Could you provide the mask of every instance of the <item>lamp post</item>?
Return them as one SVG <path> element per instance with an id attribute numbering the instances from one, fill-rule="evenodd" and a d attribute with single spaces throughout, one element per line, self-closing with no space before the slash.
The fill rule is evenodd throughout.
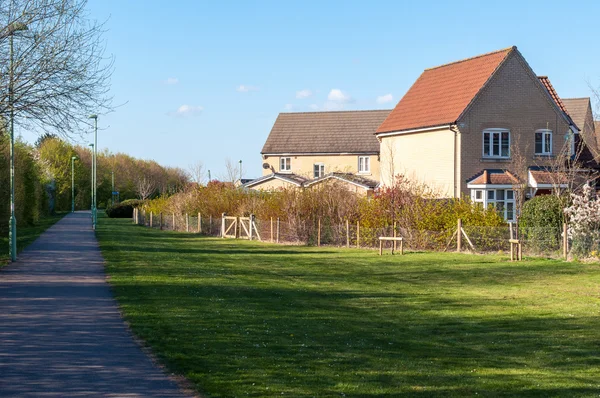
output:
<path id="1" fill-rule="evenodd" d="M 111 200 L 111 206 L 115 205 L 114 204 L 115 193 L 114 180 L 114 169 L 111 173 L 112 183 Z"/>
<path id="2" fill-rule="evenodd" d="M 93 229 L 96 230 L 97 220 L 97 121 L 98 117 L 95 113 L 89 116 L 90 119 L 94 119 L 94 135 L 93 158 L 93 184 L 92 191 L 93 189 L 92 200 L 92 209 Z"/>
<path id="3" fill-rule="evenodd" d="M 239 160 L 239 172 L 240 184 L 242 184 L 242 160 Z"/>
<path id="4" fill-rule="evenodd" d="M 72 184 L 72 207 L 71 212 L 73 213 L 75 210 L 74 190 L 74 161 L 78 159 L 76 156 L 72 156 L 71 160 L 71 164 Z"/>
<path id="5" fill-rule="evenodd" d="M 10 243 L 9 254 L 12 262 L 16 261 L 17 255 L 17 236 L 16 225 L 15 206 L 14 185 L 15 187 L 14 177 L 15 173 L 14 168 L 14 80 L 14 61 L 13 38 L 15 32 L 27 30 L 28 28 L 25 24 L 15 22 L 8 26 L 10 53 L 9 84 L 9 97 L 10 119 L 10 210 L 9 233 L 9 239 Z"/>
<path id="6" fill-rule="evenodd" d="M 93 143 L 89 144 L 89 145 L 91 149 L 91 159 L 92 157 L 91 166 L 91 177 L 90 184 L 91 190 L 90 203 L 90 210 L 93 211 L 93 207 L 94 189 L 94 159 L 93 161 L 94 153 L 94 145 Z M 93 218 L 93 214 L 92 212 L 92 216 Z"/>

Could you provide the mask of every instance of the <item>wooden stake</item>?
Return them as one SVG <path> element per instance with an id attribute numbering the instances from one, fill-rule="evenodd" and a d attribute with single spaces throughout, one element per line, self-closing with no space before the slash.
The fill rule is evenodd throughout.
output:
<path id="1" fill-rule="evenodd" d="M 349 226 L 349 221 L 347 218 L 346 223 L 346 245 L 348 249 L 350 247 L 350 243 Z"/>
<path id="2" fill-rule="evenodd" d="M 163 228 L 163 217 L 162 213 L 159 213 L 159 229 L 162 230 Z"/>
<path id="3" fill-rule="evenodd" d="M 280 241 L 280 219 L 278 216 L 277 220 L 276 231 L 276 243 L 279 243 Z"/>
<path id="4" fill-rule="evenodd" d="M 564 260 L 567 260 L 568 258 L 568 230 L 567 223 L 563 223 L 563 256 Z"/>
<path id="5" fill-rule="evenodd" d="M 225 222 L 226 224 L 225 217 L 226 213 L 222 213 L 221 228 L 221 237 L 224 238 L 225 238 Z"/>
<path id="6" fill-rule="evenodd" d="M 357 244 L 356 242 L 357 248 L 360 248 L 360 221 L 357 221 Z"/>
<path id="7" fill-rule="evenodd" d="M 153 213 L 151 210 L 150 215 L 150 221 L 149 223 L 151 229 L 153 226 Z"/>
<path id="8" fill-rule="evenodd" d="M 198 213 L 198 234 L 201 234 L 202 230 L 201 219 L 201 213 Z"/>
<path id="9" fill-rule="evenodd" d="M 186 232 L 190 233 L 189 232 L 189 216 L 186 212 L 185 216 L 186 218 Z"/>
<path id="10" fill-rule="evenodd" d="M 321 218 L 319 218 L 318 221 L 318 246 L 321 246 Z"/>
<path id="11" fill-rule="evenodd" d="M 457 237 L 457 252 L 461 252 L 462 248 L 462 221 L 463 220 L 459 219 L 457 221 L 457 232 L 458 230 Z"/>
<path id="12" fill-rule="evenodd" d="M 396 238 L 397 236 L 396 226 L 396 222 L 394 222 L 393 225 L 393 237 Z M 393 242 L 393 251 L 396 251 L 397 249 L 397 243 L 395 239 Z"/>
<path id="13" fill-rule="evenodd" d="M 270 240 L 272 244 L 274 241 L 274 228 L 273 219 L 271 216 L 270 221 Z"/>

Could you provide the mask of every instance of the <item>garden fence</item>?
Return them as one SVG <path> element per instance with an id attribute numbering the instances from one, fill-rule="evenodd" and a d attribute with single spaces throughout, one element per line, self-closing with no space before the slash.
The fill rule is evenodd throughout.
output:
<path id="1" fill-rule="evenodd" d="M 306 220 L 293 222 L 276 219 L 254 219 L 254 229 L 253 240 L 259 236 L 261 241 L 283 244 L 302 244 L 318 246 L 324 245 L 354 248 L 375 249 L 379 247 L 379 236 L 391 236 L 403 237 L 405 249 L 421 251 L 456 251 L 460 239 L 462 250 L 478 253 L 510 252 L 510 238 L 519 239 L 524 254 L 558 257 L 565 255 L 563 232 L 562 228 L 550 227 L 526 228 L 519 226 L 482 226 L 462 225 L 462 233 L 458 239 L 457 231 L 460 226 L 449 230 L 437 231 L 410 229 L 392 225 L 382 226 L 373 226 L 366 223 L 348 221 L 341 224 L 331 223 L 324 219 Z M 186 232 L 208 236 L 222 237 L 223 216 L 175 214 L 155 214 L 136 209 L 134 213 L 134 223 L 157 229 Z"/>

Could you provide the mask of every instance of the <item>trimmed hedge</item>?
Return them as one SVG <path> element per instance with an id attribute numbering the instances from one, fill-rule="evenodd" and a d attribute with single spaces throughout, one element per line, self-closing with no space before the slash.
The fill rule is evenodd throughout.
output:
<path id="1" fill-rule="evenodd" d="M 142 200 L 132 199 L 130 200 L 126 200 L 110 207 L 106 209 L 106 214 L 111 218 L 133 218 L 133 209 L 138 207 L 145 202 Z"/>

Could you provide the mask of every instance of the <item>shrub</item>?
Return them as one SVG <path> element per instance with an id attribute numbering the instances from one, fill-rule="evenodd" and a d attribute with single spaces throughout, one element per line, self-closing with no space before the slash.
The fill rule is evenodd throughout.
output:
<path id="1" fill-rule="evenodd" d="M 546 251 L 549 249 L 557 249 L 559 246 L 560 236 L 563 220 L 563 210 L 566 199 L 552 195 L 544 195 L 535 197 L 524 203 L 521 214 L 519 227 L 521 236 L 532 243 L 538 251 Z"/>
<path id="2" fill-rule="evenodd" d="M 140 206 L 145 202 L 142 200 L 131 199 L 133 200 L 126 200 L 122 202 L 116 204 L 106 209 L 106 214 L 111 218 L 133 218 L 133 209 Z"/>

